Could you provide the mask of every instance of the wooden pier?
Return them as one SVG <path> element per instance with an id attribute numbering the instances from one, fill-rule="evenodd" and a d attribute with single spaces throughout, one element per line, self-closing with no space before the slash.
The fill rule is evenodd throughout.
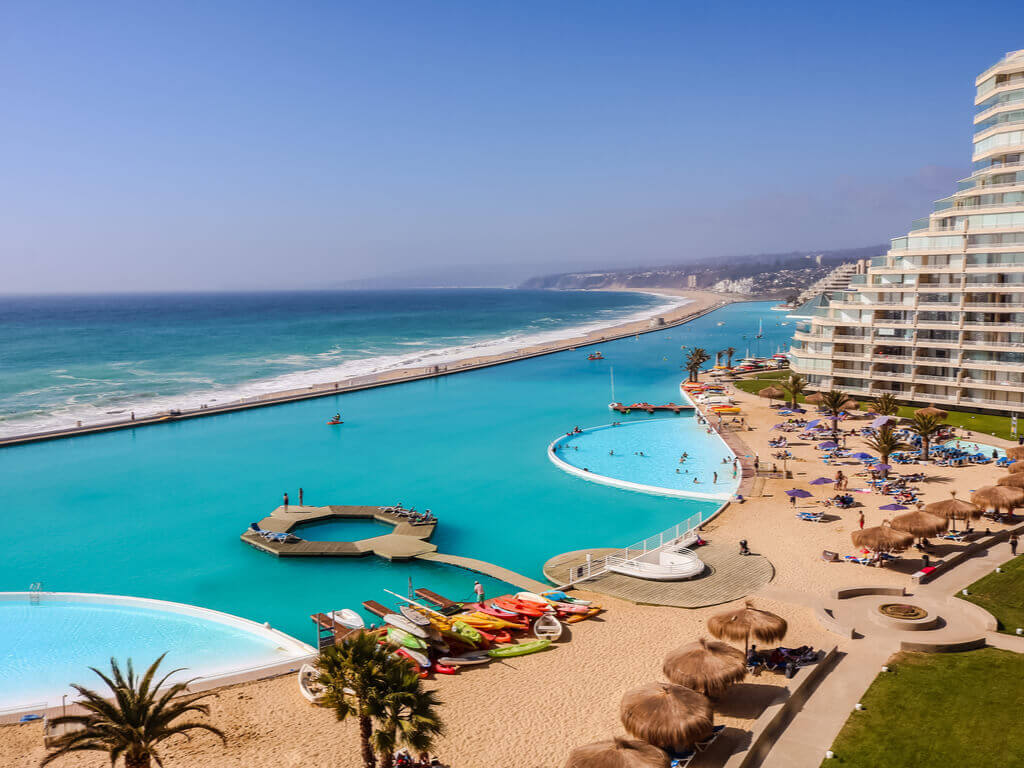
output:
<path id="1" fill-rule="evenodd" d="M 694 411 L 694 406 L 687 404 L 679 404 L 671 403 L 660 405 L 656 405 L 644 402 L 641 402 L 628 405 L 621 403 L 615 403 L 610 406 L 611 409 L 621 414 L 643 411 L 653 415 L 656 412 L 672 412 L 678 414 L 684 411 Z"/>
<path id="2" fill-rule="evenodd" d="M 270 541 L 251 528 L 241 535 L 241 540 L 259 550 L 281 557 L 356 557 L 374 554 L 389 560 L 404 560 L 436 551 L 436 546 L 428 542 L 436 527 L 436 521 L 416 523 L 386 507 L 337 505 L 318 507 L 289 505 L 279 507 L 256 524 L 263 530 L 272 533 L 290 533 L 301 524 L 336 519 L 371 519 L 394 526 L 390 533 L 365 539 L 350 541 Z"/>

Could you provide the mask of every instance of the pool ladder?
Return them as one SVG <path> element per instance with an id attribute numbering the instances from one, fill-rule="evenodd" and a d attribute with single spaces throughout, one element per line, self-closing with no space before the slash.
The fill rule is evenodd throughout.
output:
<path id="1" fill-rule="evenodd" d="M 41 596 L 43 589 L 43 582 L 38 582 L 30 584 L 29 595 L 30 605 L 40 605 Z"/>

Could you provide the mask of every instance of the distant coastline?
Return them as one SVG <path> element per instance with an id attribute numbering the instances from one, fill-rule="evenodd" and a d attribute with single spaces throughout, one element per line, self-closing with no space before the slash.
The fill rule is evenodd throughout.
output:
<path id="1" fill-rule="evenodd" d="M 1 447 L 151 425 L 315 398 L 463 372 L 554 353 L 581 346 L 588 346 L 620 338 L 680 325 L 720 307 L 735 302 L 736 298 L 700 291 L 682 291 L 671 289 L 642 289 L 630 287 L 609 286 L 595 290 L 632 292 L 684 300 L 669 308 L 662 307 L 635 320 L 593 329 L 588 332 L 487 355 L 471 356 L 433 365 L 401 368 L 297 388 L 278 391 L 216 404 L 184 409 L 170 409 L 132 420 L 123 418 L 56 429 L 17 434 L 0 438 Z"/>

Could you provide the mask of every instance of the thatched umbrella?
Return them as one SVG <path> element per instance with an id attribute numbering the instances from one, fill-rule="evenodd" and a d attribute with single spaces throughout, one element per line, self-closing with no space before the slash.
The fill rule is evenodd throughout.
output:
<path id="1" fill-rule="evenodd" d="M 845 402 L 843 406 L 843 410 L 850 411 L 857 410 L 859 407 L 859 403 L 852 399 Z"/>
<path id="2" fill-rule="evenodd" d="M 997 510 L 1005 512 L 1009 512 L 1016 508 L 1024 505 L 1024 490 L 1017 488 L 999 485 L 995 486 L 986 486 L 978 489 L 971 495 L 971 502 L 986 510 Z"/>
<path id="3" fill-rule="evenodd" d="M 934 535 L 944 531 L 948 528 L 949 522 L 947 518 L 930 514 L 922 510 L 918 510 L 894 517 L 891 524 L 893 529 L 909 533 L 919 538 L 923 538 Z"/>
<path id="4" fill-rule="evenodd" d="M 998 478 L 997 485 L 1007 487 L 1020 488 L 1024 489 L 1024 473 L 1020 472 L 1012 473 Z"/>
<path id="5" fill-rule="evenodd" d="M 1024 446 L 1012 446 L 1005 451 L 1007 457 L 1015 461 L 1022 459 L 1024 459 Z"/>
<path id="6" fill-rule="evenodd" d="M 767 643 L 777 642 L 784 638 L 788 628 L 787 621 L 774 613 L 753 608 L 752 603 L 748 599 L 744 607 L 712 615 L 707 622 L 708 630 L 715 638 L 734 641 L 743 640 L 745 644 L 744 653 L 745 658 L 751 635 L 760 642 Z"/>
<path id="7" fill-rule="evenodd" d="M 868 549 L 875 552 L 885 552 L 902 551 L 913 543 L 914 536 L 910 533 L 892 528 L 889 521 L 883 521 L 882 525 L 855 531 L 850 535 L 854 545 Z"/>
<path id="8" fill-rule="evenodd" d="M 930 503 L 924 507 L 924 511 L 930 514 L 943 517 L 952 520 L 966 520 L 979 517 L 982 510 L 976 505 L 956 498 L 956 491 L 951 491 L 951 499 L 943 501 Z"/>
<path id="9" fill-rule="evenodd" d="M 745 656 L 740 650 L 727 644 L 700 638 L 698 641 L 685 645 L 670 652 L 663 663 L 663 673 L 672 682 L 695 690 L 709 697 L 719 697 L 728 686 L 743 679 L 746 673 Z"/>
<path id="10" fill-rule="evenodd" d="M 592 743 L 573 749 L 570 753 L 564 768 L 669 768 L 671 760 L 667 753 L 645 741 L 619 738 Z"/>
<path id="11" fill-rule="evenodd" d="M 949 414 L 947 411 L 937 408 L 932 404 L 927 407 L 915 410 L 914 414 L 923 415 L 935 416 L 941 419 L 946 419 Z"/>
<path id="12" fill-rule="evenodd" d="M 685 752 L 695 743 L 708 737 L 713 729 L 713 716 L 710 701 L 704 696 L 688 688 L 668 683 L 652 682 L 627 691 L 623 696 L 620 707 L 620 715 L 624 728 L 633 736 L 644 739 L 655 746 L 676 752 Z"/>
<path id="13" fill-rule="evenodd" d="M 1015 460 L 1014 462 L 1008 465 L 1007 470 L 1008 473 L 1013 474 L 1024 472 L 1024 461 L 1019 460 Z"/>
<path id="14" fill-rule="evenodd" d="M 781 388 L 774 386 L 770 386 L 763 389 L 758 392 L 759 396 L 767 398 L 770 400 L 782 397 L 786 394 Z"/>
<path id="15" fill-rule="evenodd" d="M 824 395 L 820 392 L 816 392 L 805 397 L 805 402 L 817 405 L 820 405 L 824 399 Z"/>

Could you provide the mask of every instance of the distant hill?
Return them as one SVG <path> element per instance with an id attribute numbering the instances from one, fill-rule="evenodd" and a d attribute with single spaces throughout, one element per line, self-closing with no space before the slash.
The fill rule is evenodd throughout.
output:
<path id="1" fill-rule="evenodd" d="M 840 264 L 881 255 L 887 251 L 889 245 L 876 245 L 861 248 L 749 255 L 696 261 L 689 264 L 564 273 L 533 277 L 521 283 L 520 288 L 539 289 L 665 288 L 677 289 L 698 288 L 769 298 L 782 297 L 799 291 L 819 279 Z"/>

